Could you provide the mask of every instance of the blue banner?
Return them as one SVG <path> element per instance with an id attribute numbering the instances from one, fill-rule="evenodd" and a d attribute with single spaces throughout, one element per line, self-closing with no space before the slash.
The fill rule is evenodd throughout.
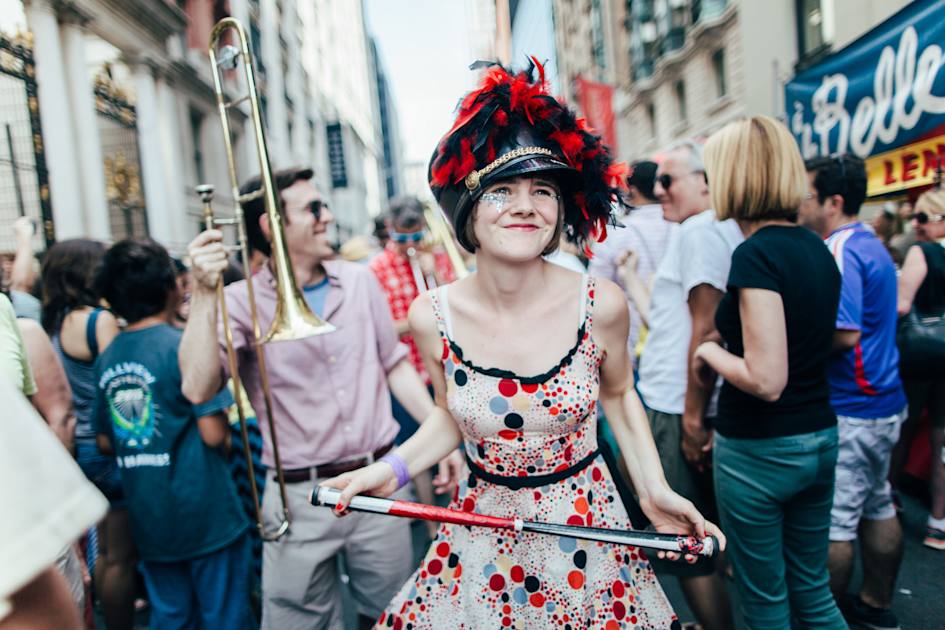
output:
<path id="1" fill-rule="evenodd" d="M 787 120 L 805 158 L 842 153 L 852 153 L 864 158 L 913 142 L 945 124 L 945 52 L 945 0 L 917 0 L 848 46 L 828 57 L 822 62 L 798 74 L 785 88 Z"/>

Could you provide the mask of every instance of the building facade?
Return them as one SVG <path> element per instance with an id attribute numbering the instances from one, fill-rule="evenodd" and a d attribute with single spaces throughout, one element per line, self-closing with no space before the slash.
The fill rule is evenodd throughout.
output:
<path id="1" fill-rule="evenodd" d="M 0 185 L 0 219 L 6 224 L 26 206 L 29 216 L 42 214 L 31 206 L 45 195 L 50 215 L 45 224 L 47 241 L 82 236 L 106 240 L 149 235 L 180 255 L 200 228 L 201 207 L 193 188 L 202 182 L 215 185 L 217 206 L 225 212 L 233 203 L 207 48 L 211 26 L 222 17 L 233 16 L 245 24 L 251 43 L 273 169 L 302 164 L 315 167 L 317 182 L 331 202 L 338 222 L 338 237 L 369 230 L 372 216 L 380 212 L 383 197 L 383 150 L 372 59 L 359 0 L 320 3 L 287 0 L 0 0 L 0 30 L 8 35 L 1 43 L 26 42 L 35 71 L 33 92 L 6 81 L 2 84 L 5 112 L 9 100 L 35 104 L 37 122 L 11 132 L 9 163 L 21 162 L 31 135 L 41 138 L 43 173 L 48 183 L 24 192 L 20 183 L 30 183 L 25 170 L 4 178 L 18 186 Z M 238 177 L 242 180 L 259 170 L 254 146 L 244 140 L 249 110 L 247 103 L 230 111 Z M 225 72 L 224 86 L 231 96 L 240 93 L 239 80 Z"/>
<path id="2" fill-rule="evenodd" d="M 578 76 L 614 86 L 612 102 L 619 158 L 629 160 L 657 153 L 675 140 L 687 137 L 705 137 L 736 117 L 757 114 L 784 117 L 784 86 L 795 72 L 852 41 L 899 10 L 908 0 L 780 0 L 773 2 L 754 2 L 747 0 L 554 0 L 554 15 L 561 93 L 569 102 L 576 102 L 574 84 Z"/>

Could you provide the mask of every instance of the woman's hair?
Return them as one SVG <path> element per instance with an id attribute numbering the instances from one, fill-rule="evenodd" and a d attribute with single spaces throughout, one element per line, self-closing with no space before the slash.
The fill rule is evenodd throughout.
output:
<path id="1" fill-rule="evenodd" d="M 556 251 L 559 247 L 564 224 L 565 212 L 562 202 L 559 199 L 558 209 L 557 222 L 553 233 L 551 239 L 541 253 L 542 256 L 546 256 Z M 480 244 L 474 232 L 474 226 L 476 218 L 478 214 L 479 200 L 474 205 L 472 210 L 468 215 L 467 219 L 463 227 L 463 234 L 476 251 L 480 248 Z M 523 173 L 522 178 L 542 176 L 547 179 L 550 175 L 546 174 L 535 173 L 531 175 Z M 506 180 L 501 180 L 490 185 L 491 187 Z"/>
<path id="2" fill-rule="evenodd" d="M 937 188 L 926 191 L 918 197 L 914 207 L 914 212 L 924 212 L 934 214 L 945 215 L 945 189 L 941 188 Z"/>
<path id="3" fill-rule="evenodd" d="M 134 240 L 127 239 L 116 243 L 106 253 L 95 284 L 115 313 L 131 324 L 167 309 L 169 295 L 176 290 L 175 268 L 170 257 L 164 247 L 150 239 Z"/>
<path id="4" fill-rule="evenodd" d="M 94 280 L 105 253 L 105 247 L 101 242 L 85 239 L 71 239 L 55 243 L 45 253 L 41 268 L 41 279 L 43 287 L 41 321 L 46 332 L 51 335 L 57 332 L 68 312 L 77 308 L 99 306 L 101 297 L 94 287 Z"/>
<path id="5" fill-rule="evenodd" d="M 806 169 L 795 140 L 784 125 L 772 118 L 765 116 L 755 116 L 730 123 L 710 137 L 706 144 L 704 154 L 711 201 L 720 220 L 731 218 L 750 221 L 773 219 L 796 220 L 798 210 L 807 189 Z"/>

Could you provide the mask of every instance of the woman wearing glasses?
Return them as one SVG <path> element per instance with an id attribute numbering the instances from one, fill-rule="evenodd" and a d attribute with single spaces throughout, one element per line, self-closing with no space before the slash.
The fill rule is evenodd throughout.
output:
<path id="1" fill-rule="evenodd" d="M 453 225 L 460 244 L 477 255 L 477 272 L 422 296 L 410 308 L 409 323 L 434 386 L 437 406 L 414 436 L 381 462 L 335 479 L 328 484 L 345 489 L 337 509 L 343 511 L 350 497 L 361 492 L 385 496 L 463 441 L 471 475 L 459 487 L 451 507 L 485 514 L 621 529 L 632 527 L 610 472 L 599 453 L 596 438 L 596 403 L 600 400 L 621 447 L 644 512 L 659 531 L 699 534 L 721 532 L 666 483 L 640 401 L 635 395 L 627 345 L 629 318 L 623 292 L 610 281 L 596 281 L 542 259 L 556 248 L 562 231 L 581 246 L 603 238 L 623 174 L 602 144 L 572 113 L 547 93 L 541 65 L 514 76 L 498 65 L 487 70 L 481 88 L 463 99 L 456 122 L 435 151 L 430 168 L 431 189 Z M 522 533 L 505 533 L 443 524 L 420 567 L 378 621 L 379 627 L 553 628 L 678 627 L 678 622 L 644 554 L 633 548 Z"/>
<path id="2" fill-rule="evenodd" d="M 914 309 L 919 317 L 942 317 L 945 312 L 945 189 L 939 188 L 923 193 L 917 200 L 912 221 L 918 242 L 908 250 L 899 279 L 898 313 L 902 317 Z M 930 487 L 932 497 L 931 508 L 924 544 L 932 549 L 945 550 L 945 466 L 943 448 L 945 441 L 945 377 L 940 370 L 913 372 L 903 369 L 902 378 L 909 404 L 909 417 L 902 430 L 902 436 L 894 454 L 892 468 L 894 473 L 900 473 L 915 430 L 916 423 L 923 411 L 927 410 L 932 429 L 930 436 L 932 457 Z"/>

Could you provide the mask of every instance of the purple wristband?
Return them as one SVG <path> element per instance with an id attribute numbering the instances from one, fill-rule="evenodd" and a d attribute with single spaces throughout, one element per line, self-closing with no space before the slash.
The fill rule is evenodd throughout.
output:
<path id="1" fill-rule="evenodd" d="M 404 487 L 410 480 L 410 476 L 406 462 L 401 456 L 393 452 L 389 452 L 377 461 L 381 462 L 385 462 L 391 465 L 397 479 L 398 489 Z"/>

